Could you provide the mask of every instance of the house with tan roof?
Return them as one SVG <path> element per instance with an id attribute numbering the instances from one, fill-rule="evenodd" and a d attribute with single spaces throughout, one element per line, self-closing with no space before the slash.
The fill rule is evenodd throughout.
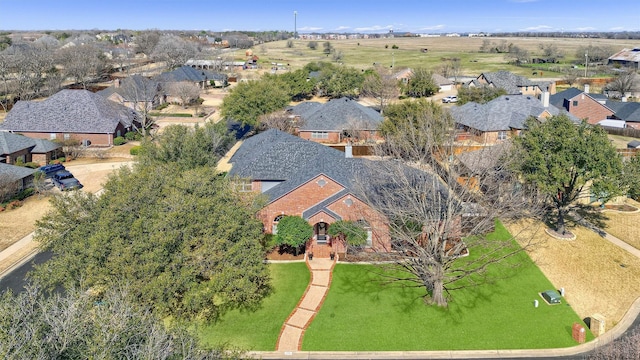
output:
<path id="1" fill-rule="evenodd" d="M 556 91 L 555 82 L 551 81 L 534 81 L 522 76 L 514 74 L 508 71 L 500 70 L 502 71 L 484 73 L 480 74 L 477 78 L 472 80 L 465 85 L 469 87 L 479 87 L 486 86 L 495 88 L 504 89 L 508 95 L 526 95 L 541 96 L 545 91 L 553 95 Z"/>

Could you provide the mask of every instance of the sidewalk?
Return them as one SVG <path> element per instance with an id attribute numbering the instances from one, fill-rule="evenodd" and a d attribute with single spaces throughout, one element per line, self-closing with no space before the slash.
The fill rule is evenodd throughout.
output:
<path id="1" fill-rule="evenodd" d="M 276 348 L 280 355 L 291 352 L 300 350 L 304 333 L 317 313 L 320 309 L 330 286 L 332 271 L 336 261 L 322 258 L 315 258 L 312 260 L 307 259 L 306 263 L 311 272 L 311 278 L 309 284 L 297 306 L 287 319 L 284 324 L 279 335 Z"/>
<path id="2" fill-rule="evenodd" d="M 7 248 L 0 252 L 0 279 L 17 267 L 33 258 L 38 253 L 38 245 L 33 240 L 34 233 L 33 232 L 16 242 Z"/>

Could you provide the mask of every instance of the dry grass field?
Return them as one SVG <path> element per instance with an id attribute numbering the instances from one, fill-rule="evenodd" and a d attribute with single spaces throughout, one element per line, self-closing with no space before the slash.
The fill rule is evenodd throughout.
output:
<path id="1" fill-rule="evenodd" d="M 517 67 L 508 63 L 503 54 L 480 53 L 479 49 L 485 39 L 498 44 L 503 40 L 528 50 L 532 56 L 541 55 L 540 44 L 553 44 L 563 51 L 567 62 L 575 59 L 577 49 L 582 46 L 610 46 L 617 50 L 637 46 L 637 42 L 629 40 L 605 39 L 545 38 L 517 38 L 441 37 L 413 38 L 334 40 L 330 41 L 332 47 L 343 54 L 342 64 L 368 70 L 375 63 L 397 68 L 414 67 L 425 67 L 433 70 L 448 58 L 460 58 L 463 76 L 476 76 L 485 71 L 508 70 L 521 75 L 532 76 L 531 69 L 524 67 Z M 316 50 L 311 50 L 308 46 L 309 40 L 294 40 L 292 48 L 287 47 L 287 41 L 279 41 L 257 45 L 252 51 L 260 58 L 259 62 L 263 68 L 269 69 L 271 62 L 283 64 L 294 70 L 314 61 L 333 61 L 331 56 L 323 53 L 324 40 L 317 40 L 318 46 Z M 544 77 L 562 76 L 561 74 L 553 72 L 544 72 Z M 236 53 L 239 59 L 245 54 Z M 429 49 L 426 53 L 420 50 Z M 392 49 L 395 44 L 398 48 Z"/>
<path id="2" fill-rule="evenodd" d="M 606 318 L 606 328 L 610 329 L 618 323 L 633 301 L 640 297 L 640 284 L 637 280 L 640 276 L 640 259 L 614 245 L 592 231 L 581 227 L 571 229 L 577 237 L 574 241 L 558 240 L 547 235 L 543 230 L 543 224 L 530 228 L 538 231 L 534 233 L 530 230 L 524 231 L 518 238 L 521 242 L 533 236 L 533 244 L 527 252 L 557 289 L 564 288 L 567 301 L 583 319 L 598 313 Z M 525 227 L 521 224 L 510 224 L 509 229 L 515 234 Z"/>
<path id="3" fill-rule="evenodd" d="M 624 241 L 635 248 L 640 249 L 640 212 L 629 213 L 613 211 L 604 212 L 608 218 L 606 231 L 612 235 Z M 632 205 L 640 208 L 640 203 L 629 199 L 625 201 Z"/>

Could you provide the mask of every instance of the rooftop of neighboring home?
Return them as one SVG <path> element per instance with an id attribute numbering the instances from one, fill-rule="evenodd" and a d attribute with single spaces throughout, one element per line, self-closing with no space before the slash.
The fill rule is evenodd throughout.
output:
<path id="1" fill-rule="evenodd" d="M 631 49 L 625 48 L 608 58 L 608 60 L 613 61 L 639 62 L 640 62 L 640 47 L 636 47 Z"/>
<path id="2" fill-rule="evenodd" d="M 155 80 L 162 82 L 180 82 L 184 81 L 195 82 L 199 82 L 209 80 L 219 80 L 226 79 L 226 75 L 206 70 L 191 68 L 193 67 L 184 65 L 169 72 L 162 73 L 155 77 Z"/>
<path id="3" fill-rule="evenodd" d="M 375 110 L 346 97 L 338 99 L 332 99 L 326 103 L 310 102 L 303 102 L 295 106 L 288 108 L 287 111 L 300 117 L 303 123 L 299 129 L 310 131 L 316 130 L 329 131 L 341 131 L 351 126 L 358 129 L 365 130 L 372 130 L 377 129 L 383 118 L 381 114 Z"/>
<path id="4" fill-rule="evenodd" d="M 627 102 L 611 101 L 607 101 L 607 105 L 611 107 L 614 111 L 615 118 L 629 122 L 640 122 L 640 102 Z"/>
<path id="5" fill-rule="evenodd" d="M 122 105 L 109 100 L 100 95 L 84 90 L 73 90 L 65 89 L 42 101 L 19 101 L 7 114 L 1 129 L 19 132 L 72 133 L 113 133 L 119 124 L 129 127 L 138 117 L 136 112 Z"/>
<path id="6" fill-rule="evenodd" d="M 3 163 L 0 163 L 0 174 L 7 177 L 11 181 L 15 181 L 26 177 L 36 172 L 36 170 L 28 167 L 12 165 Z"/>
<path id="7" fill-rule="evenodd" d="M 471 81 L 470 83 L 476 86 L 480 86 L 484 85 L 480 79 L 484 79 L 489 84 L 497 88 L 504 89 L 509 94 L 521 94 L 522 92 L 521 87 L 534 86 L 540 87 L 541 91 L 546 91 L 551 83 L 544 81 L 532 81 L 525 77 L 511 73 L 511 72 L 503 70 L 496 72 L 482 73 L 478 78 Z"/>
<path id="8" fill-rule="evenodd" d="M 588 96 L 595 101 L 607 107 L 608 99 L 605 95 L 601 94 L 589 93 L 574 87 L 571 87 L 567 89 L 557 93 L 550 96 L 549 103 L 559 108 L 563 108 L 565 100 L 570 100 L 582 95 Z"/>
<path id="9" fill-rule="evenodd" d="M 562 111 L 553 105 L 545 107 L 542 102 L 533 96 L 525 95 L 503 95 L 485 104 L 479 104 L 474 102 L 470 102 L 458 107 L 452 107 L 450 110 L 456 122 L 474 129 L 486 132 L 493 131 L 506 131 L 512 129 L 521 129 L 525 128 L 525 123 L 528 118 L 532 116 L 540 119 L 547 111 L 549 115 L 557 115 Z M 579 121 L 574 115 L 566 114 L 575 121 Z"/>
<path id="10" fill-rule="evenodd" d="M 33 139 L 25 136 L 4 131 L 0 131 L 0 155 L 5 154 L 11 154 L 22 150 L 29 149 L 31 153 L 46 153 L 57 149 L 61 147 L 61 145 L 44 139 Z"/>
<path id="11" fill-rule="evenodd" d="M 500 161 L 502 157 L 507 155 L 512 147 L 512 143 L 509 141 L 505 141 L 496 145 L 484 147 L 480 149 L 472 151 L 466 151 L 458 155 L 457 157 L 461 164 L 467 169 L 467 173 L 472 174 L 481 174 L 490 169 L 494 169 L 500 165 Z"/>

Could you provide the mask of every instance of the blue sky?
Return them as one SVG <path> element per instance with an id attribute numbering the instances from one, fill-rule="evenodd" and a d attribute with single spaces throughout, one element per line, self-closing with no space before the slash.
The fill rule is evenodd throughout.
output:
<path id="1" fill-rule="evenodd" d="M 443 0 L 371 0 L 367 1 L 327 0 L 106 0 L 0 0 L 0 30 L 80 30 L 93 29 L 114 30 L 118 29 L 205 30 L 213 31 L 244 30 L 260 31 L 273 30 L 293 30 L 295 24 L 299 33 L 316 32 L 386 32 L 391 29 L 416 33 L 543 31 L 640 31 L 640 0 Z"/>

